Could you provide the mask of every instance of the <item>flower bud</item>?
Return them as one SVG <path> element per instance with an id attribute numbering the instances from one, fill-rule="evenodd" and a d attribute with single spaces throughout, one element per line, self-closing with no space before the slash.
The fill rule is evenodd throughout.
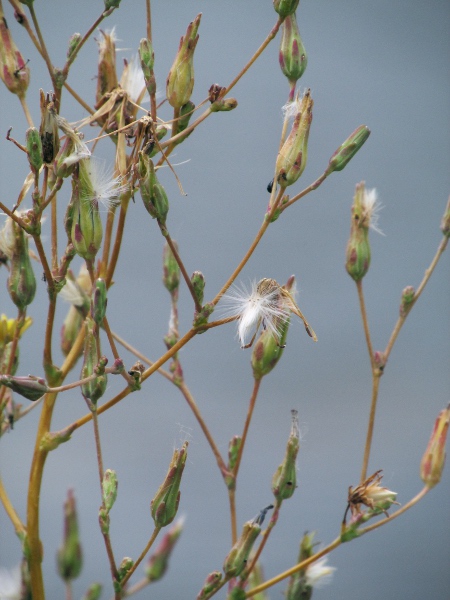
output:
<path id="1" fill-rule="evenodd" d="M 109 513 L 113 506 L 115 502 L 117 497 L 118 485 L 118 481 L 117 476 L 115 470 L 107 469 L 104 474 L 102 482 L 102 495 L 103 505 L 107 512 Z"/>
<path id="2" fill-rule="evenodd" d="M 277 180 L 282 187 L 286 187 L 296 182 L 303 172 L 306 166 L 307 158 L 307 147 L 310 128 L 312 120 L 312 115 L 313 101 L 310 95 L 310 90 L 308 89 L 301 100 L 297 99 L 295 101 L 296 114 L 291 131 L 284 143 L 277 157 L 276 166 Z"/>
<path id="3" fill-rule="evenodd" d="M 299 0 L 273 0 L 274 10 L 282 17 L 286 17 L 293 14 L 297 8 L 298 4 L 299 4 Z"/>
<path id="4" fill-rule="evenodd" d="M 215 590 L 221 585 L 222 579 L 222 575 L 220 571 L 215 571 L 210 573 L 205 580 L 204 584 L 202 588 L 197 596 L 196 600 L 204 600 L 210 597 Z"/>
<path id="5" fill-rule="evenodd" d="M 0 385 L 4 385 L 12 390 L 31 401 L 35 401 L 42 397 L 46 393 L 48 392 L 48 387 L 45 380 L 31 375 L 18 377 L 7 375 L 0 375 Z"/>
<path id="6" fill-rule="evenodd" d="M 38 173 L 43 163 L 43 158 L 42 145 L 39 132 L 35 127 L 27 129 L 26 134 L 26 141 L 27 153 L 30 166 L 34 173 Z"/>
<path id="7" fill-rule="evenodd" d="M 81 372 L 81 380 L 98 373 L 97 377 L 81 385 L 81 389 L 83 396 L 91 401 L 95 405 L 98 400 L 105 392 L 107 384 L 107 375 L 103 372 L 107 362 L 105 358 L 99 358 L 99 352 L 97 349 L 97 339 L 94 333 L 94 324 L 91 318 L 87 317 L 85 321 L 85 329 L 86 331 L 84 343 L 84 353 L 83 366 Z"/>
<path id="8" fill-rule="evenodd" d="M 263 330 L 260 336 L 254 345 L 252 352 L 251 361 L 253 372 L 253 377 L 258 380 L 270 373 L 277 364 L 281 357 L 284 349 L 290 322 L 290 318 L 285 319 L 279 318 L 279 323 L 275 323 L 276 330 L 280 338 L 275 337 L 272 330 L 269 328 Z"/>
<path id="9" fill-rule="evenodd" d="M 8 290 L 12 300 L 19 310 L 24 310 L 33 301 L 36 290 L 36 281 L 32 267 L 28 247 L 28 239 L 23 228 L 10 218 L 8 218 L 5 224 L 4 233 L 8 238 L 8 256 L 10 260 L 10 270 L 8 280 Z"/>
<path id="10" fill-rule="evenodd" d="M 224 572 L 227 578 L 236 577 L 242 573 L 246 566 L 250 554 L 254 544 L 261 530 L 261 525 L 259 522 L 257 518 L 247 522 L 244 524 L 241 535 L 225 559 L 223 567 Z"/>
<path id="11" fill-rule="evenodd" d="M 150 40 L 143 38 L 140 42 L 139 49 L 139 53 L 141 65 L 148 93 L 151 95 L 156 93 L 156 84 L 154 72 L 154 54 L 152 44 Z"/>
<path id="12" fill-rule="evenodd" d="M 112 11 L 120 6 L 120 4 L 121 0 L 104 0 L 105 10 L 105 12 L 109 11 L 113 12 Z"/>
<path id="13" fill-rule="evenodd" d="M 75 425 L 70 425 L 64 429 L 56 432 L 47 432 L 42 438 L 39 446 L 40 450 L 48 452 L 53 450 L 57 448 L 62 443 L 64 443 L 70 440 L 72 434 L 75 429 Z"/>
<path id="14" fill-rule="evenodd" d="M 95 282 L 95 286 L 92 295 L 91 311 L 91 315 L 93 319 L 97 326 L 101 326 L 106 313 L 107 301 L 107 292 L 106 283 L 104 279 L 98 278 Z"/>
<path id="15" fill-rule="evenodd" d="M 346 255 L 346 270 L 356 283 L 361 280 L 366 274 L 370 265 L 371 254 L 368 235 L 369 231 L 370 217 L 367 218 L 368 209 L 367 206 L 367 196 L 364 183 L 357 184 L 352 209 L 352 216 L 350 236 L 347 246 Z"/>
<path id="16" fill-rule="evenodd" d="M 449 199 L 447 203 L 446 210 L 442 218 L 441 225 L 441 230 L 444 236 L 448 238 L 449 236 L 450 238 L 450 196 Z"/>
<path id="17" fill-rule="evenodd" d="M 82 39 L 82 37 L 80 33 L 74 33 L 70 38 L 69 40 L 67 54 L 67 59 L 70 60 L 73 54 L 79 45 Z"/>
<path id="18" fill-rule="evenodd" d="M 303 74 L 307 65 L 307 55 L 301 39 L 295 13 L 285 18 L 282 24 L 282 31 L 279 54 L 279 63 L 282 71 L 292 86 Z"/>
<path id="19" fill-rule="evenodd" d="M 402 292 L 400 307 L 399 313 L 401 317 L 406 317 L 413 305 L 415 300 L 415 290 L 413 286 L 406 286 Z"/>
<path id="20" fill-rule="evenodd" d="M 95 189 L 91 180 L 88 165 L 90 159 L 83 159 L 79 161 L 79 173 L 77 177 L 75 173 L 72 182 L 72 194 L 71 203 L 73 207 L 73 214 L 71 228 L 71 240 L 77 254 L 86 260 L 93 260 L 101 246 L 103 231 Z"/>
<path id="21" fill-rule="evenodd" d="M 57 116 L 56 120 L 60 129 L 63 131 L 66 136 L 64 143 L 57 155 L 55 161 L 55 174 L 57 178 L 65 178 L 72 175 L 76 164 L 83 158 L 88 158 L 91 154 L 87 146 L 83 141 L 83 135 L 72 128 L 64 118 Z"/>
<path id="22" fill-rule="evenodd" d="M 161 579 L 167 570 L 170 556 L 183 530 L 183 520 L 178 520 L 164 536 L 161 541 L 155 552 L 149 559 L 145 570 L 145 574 L 149 582 L 152 582 Z"/>
<path id="23" fill-rule="evenodd" d="M 234 469 L 239 453 L 240 448 L 242 443 L 242 438 L 236 434 L 229 442 L 228 451 L 228 467 L 230 471 Z"/>
<path id="24" fill-rule="evenodd" d="M 180 486 L 182 474 L 184 469 L 187 456 L 187 452 L 188 442 L 185 442 L 180 450 L 176 449 L 173 454 L 169 469 L 164 481 L 158 490 L 151 502 L 151 514 L 156 527 L 163 527 L 171 523 L 175 517 L 178 509 L 180 498 Z"/>
<path id="25" fill-rule="evenodd" d="M 188 26 L 185 36 L 181 37 L 179 48 L 173 64 L 168 75 L 166 86 L 166 96 L 171 106 L 179 109 L 189 101 L 194 87 L 194 69 L 193 60 L 195 48 L 199 38 L 197 34 L 202 14 L 200 13 Z"/>
<path id="26" fill-rule="evenodd" d="M 58 552 L 57 559 L 59 575 L 66 583 L 79 576 L 82 566 L 82 552 L 79 537 L 75 498 L 72 490 L 68 490 L 67 500 L 64 505 L 64 532 L 63 543 Z"/>
<path id="27" fill-rule="evenodd" d="M 213 312 L 215 308 L 214 304 L 208 303 L 201 307 L 201 311 L 195 313 L 193 323 L 193 327 L 200 327 L 207 323 L 208 319 Z M 203 331 L 198 332 L 202 333 Z"/>
<path id="28" fill-rule="evenodd" d="M 328 176 L 335 171 L 339 171 L 343 170 L 353 157 L 360 149 L 368 138 L 371 132 L 367 126 L 361 125 L 352 133 L 334 153 L 329 160 L 329 164 L 324 174 Z"/>
<path id="29" fill-rule="evenodd" d="M 426 450 L 421 462 L 420 469 L 420 474 L 421 478 L 428 488 L 432 488 L 440 481 L 445 462 L 446 455 L 445 448 L 446 441 L 450 420 L 450 404 L 447 408 L 440 412 L 437 418 Z"/>
<path id="30" fill-rule="evenodd" d="M 129 557 L 124 557 L 121 562 L 118 568 L 118 578 L 119 582 L 123 580 L 127 575 L 131 568 L 133 567 L 134 563 L 133 559 Z"/>
<path id="31" fill-rule="evenodd" d="M 152 217 L 157 219 L 160 223 L 165 224 L 169 208 L 169 202 L 165 191 L 163 187 L 159 182 L 156 176 L 154 165 L 150 158 L 140 151 L 139 156 L 139 165 L 138 169 L 139 173 L 140 189 L 141 196 L 143 200 L 145 208 Z"/>
<path id="32" fill-rule="evenodd" d="M 22 56 L 14 42 L 7 24 L 1 4 L 0 5 L 0 76 L 9 91 L 20 98 L 24 98 L 29 84 L 30 72 Z"/>
<path id="33" fill-rule="evenodd" d="M 200 271 L 194 271 L 191 277 L 191 282 L 193 286 L 198 302 L 202 305 L 204 298 L 204 291 L 206 283 L 204 276 Z"/>
<path id="34" fill-rule="evenodd" d="M 211 104 L 210 108 L 211 112 L 227 112 L 233 110 L 238 106 L 238 101 L 234 98 L 221 98 Z"/>
<path id="35" fill-rule="evenodd" d="M 297 410 L 292 410 L 292 423 L 290 435 L 287 443 L 285 456 L 283 461 L 277 469 L 272 480 L 272 492 L 277 500 L 284 500 L 290 498 L 293 494 L 296 488 L 296 461 L 299 448 L 299 437 L 298 414 Z"/>
<path id="36" fill-rule="evenodd" d="M 115 44 L 116 38 L 114 28 L 109 32 L 100 30 L 102 38 L 97 41 L 99 49 L 96 97 L 96 107 L 98 109 L 104 96 L 118 87 L 118 81 L 116 69 L 116 51 Z"/>
<path id="37" fill-rule="evenodd" d="M 91 584 L 82 598 L 82 600 L 99 600 L 101 596 L 102 590 L 102 585 L 98 583 L 94 583 L 92 584 Z"/>
<path id="38" fill-rule="evenodd" d="M 41 139 L 44 164 L 51 164 L 58 153 L 60 144 L 58 131 L 57 114 L 56 105 L 55 107 L 56 97 L 54 94 L 50 95 L 50 94 L 45 95 L 43 90 L 40 88 L 40 101 L 41 119 L 39 132 Z"/>
<path id="39" fill-rule="evenodd" d="M 180 269 L 178 264 L 174 256 L 170 247 L 166 242 L 164 246 L 163 253 L 163 283 L 167 290 L 171 293 L 178 289 L 180 280 Z M 178 250 L 176 242 L 173 242 L 177 250 Z"/>

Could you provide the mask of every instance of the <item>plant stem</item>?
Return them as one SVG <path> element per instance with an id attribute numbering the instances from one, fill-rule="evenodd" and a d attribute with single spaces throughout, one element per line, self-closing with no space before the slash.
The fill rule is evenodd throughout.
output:
<path id="1" fill-rule="evenodd" d="M 270 521 L 263 535 L 263 538 L 249 566 L 241 577 L 243 580 L 247 580 L 251 572 L 254 568 L 266 544 L 272 530 L 275 526 L 278 520 L 280 508 L 283 500 L 277 499 Z"/>
<path id="2" fill-rule="evenodd" d="M 380 375 L 373 372 L 372 375 L 372 394 L 371 403 L 368 426 L 367 430 L 363 462 L 361 473 L 361 484 L 366 479 L 368 466 L 369 461 L 374 428 L 378 395 L 380 380 Z"/>
<path id="3" fill-rule="evenodd" d="M 41 33 L 39 25 L 34 9 L 34 6 L 31 2 L 28 6 L 36 32 L 39 42 L 41 55 L 45 62 L 50 76 L 55 93 L 57 93 L 57 88 L 54 75 L 54 69 L 49 56 L 45 43 L 44 39 Z M 60 95 L 59 93 L 57 106 L 59 107 L 59 101 Z"/>
<path id="4" fill-rule="evenodd" d="M 361 315 L 365 335 L 366 343 L 369 355 L 370 363 L 373 371 L 374 367 L 374 356 L 369 327 L 362 285 L 362 280 L 358 280 L 356 284 L 357 289 Z"/>
<path id="5" fill-rule="evenodd" d="M 297 201 L 312 191 L 316 190 L 327 177 L 324 172 L 319 178 L 315 180 L 312 184 L 296 195 L 280 208 L 281 213 Z"/>
<path id="6" fill-rule="evenodd" d="M 162 527 L 155 527 L 155 528 L 148 542 L 138 558 L 131 568 L 127 574 L 121 582 L 122 587 L 128 581 L 147 554 L 154 542 Z"/>
<path id="7" fill-rule="evenodd" d="M 3 505 L 6 512 L 14 527 L 16 534 L 22 539 L 26 534 L 26 530 L 25 526 L 21 521 L 9 498 L 9 497 L 4 487 L 3 482 L 0 477 L 0 501 Z"/>
<path id="8" fill-rule="evenodd" d="M 34 127 L 33 121 L 30 113 L 28 107 L 25 96 L 19 96 L 19 99 L 26 118 L 29 127 Z"/>

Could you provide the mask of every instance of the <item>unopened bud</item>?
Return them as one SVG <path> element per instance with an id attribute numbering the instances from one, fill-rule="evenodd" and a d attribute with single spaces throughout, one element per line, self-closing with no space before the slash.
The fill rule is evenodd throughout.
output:
<path id="1" fill-rule="evenodd" d="M 286 17 L 294 13 L 299 3 L 299 0 L 273 0 L 274 10 L 282 17 Z"/>
<path id="2" fill-rule="evenodd" d="M 111 11 L 119 7 L 120 5 L 121 0 L 104 0 L 105 10 L 106 11 Z"/>
<path id="3" fill-rule="evenodd" d="M 285 18 L 282 24 L 282 31 L 279 54 L 279 62 L 282 72 L 287 78 L 291 85 L 300 79 L 306 69 L 307 63 L 307 56 L 300 34 L 295 13 Z"/>
<path id="4" fill-rule="evenodd" d="M 72 194 L 71 203 L 73 207 L 71 230 L 71 240 L 77 254 L 86 260 L 93 261 L 101 245 L 103 232 L 98 203 L 96 196 L 95 189 L 89 173 L 89 159 L 81 159 L 78 164 L 78 176 L 75 171 L 72 182 Z"/>
<path id="5" fill-rule="evenodd" d="M 329 164 L 324 175 L 329 176 L 332 172 L 343 170 L 353 157 L 360 149 L 366 141 L 371 133 L 368 127 L 364 125 L 361 125 L 352 133 L 334 153 L 329 160 Z"/>
<path id="6" fill-rule="evenodd" d="M 445 462 L 446 455 L 445 448 L 446 441 L 450 420 L 450 404 L 447 408 L 440 412 L 437 418 L 426 450 L 421 462 L 420 469 L 421 478 L 427 487 L 431 488 L 438 484 L 441 478 Z"/>
<path id="7" fill-rule="evenodd" d="M 73 54 L 79 45 L 82 39 L 82 37 L 80 33 L 74 33 L 70 38 L 69 40 L 67 54 L 67 59 L 69 59 L 70 60 Z"/>
<path id="8" fill-rule="evenodd" d="M 242 438 L 236 435 L 229 441 L 228 452 L 228 466 L 229 470 L 233 470 L 236 464 L 239 453 L 240 448 L 242 444 Z"/>
<path id="9" fill-rule="evenodd" d="M 242 573 L 246 566 L 250 554 L 254 544 L 261 530 L 261 525 L 256 518 L 244 524 L 241 535 L 225 559 L 223 567 L 224 572 L 227 578 L 236 577 Z"/>
<path id="10" fill-rule="evenodd" d="M 197 33 L 200 24 L 201 16 L 201 12 L 189 25 L 185 35 L 181 37 L 178 52 L 169 73 L 166 84 L 166 96 L 171 106 L 175 108 L 180 108 L 190 100 L 194 85 L 194 67 L 193 60 L 195 48 L 199 37 Z"/>
<path id="11" fill-rule="evenodd" d="M 84 357 L 83 362 L 83 366 L 81 372 L 81 379 L 87 378 L 98 372 L 98 376 L 81 385 L 81 390 L 84 397 L 88 399 L 94 404 L 102 397 L 106 389 L 107 383 L 107 375 L 103 372 L 107 362 L 105 358 L 99 358 L 99 354 L 97 348 L 97 339 L 94 330 L 94 324 L 92 319 L 87 317 L 85 323 Z"/>
<path id="12" fill-rule="evenodd" d="M 91 584 L 82 598 L 82 600 L 99 600 L 102 592 L 102 585 L 99 583 L 95 583 Z"/>
<path id="13" fill-rule="evenodd" d="M 175 517 L 178 509 L 180 498 L 180 487 L 181 479 L 186 462 L 188 442 L 185 442 L 180 450 L 176 449 L 173 454 L 169 469 L 164 481 L 151 502 L 151 514 L 156 527 L 163 527 L 171 523 Z"/>
<path id="14" fill-rule="evenodd" d="M 299 435 L 298 414 L 296 410 L 292 410 L 292 423 L 290 435 L 287 443 L 285 456 L 283 461 L 277 469 L 272 480 L 272 491 L 276 499 L 284 500 L 290 498 L 294 493 L 296 486 L 296 461 L 299 448 Z"/>
<path id="15" fill-rule="evenodd" d="M 195 313 L 195 316 L 193 322 L 193 327 L 200 327 L 207 323 L 209 316 L 214 312 L 215 307 L 212 303 L 207 303 L 202 307 L 201 311 Z"/>
<path id="16" fill-rule="evenodd" d="M 202 305 L 204 297 L 204 291 L 206 283 L 204 276 L 200 271 L 195 271 L 191 277 L 191 282 L 193 286 L 197 300 Z"/>
<path id="17" fill-rule="evenodd" d="M 105 94 L 109 93 L 118 87 L 118 81 L 116 69 L 116 61 L 115 34 L 114 29 L 110 32 L 100 30 L 101 38 L 97 42 L 99 50 L 97 77 L 96 102 L 96 108 L 99 107 Z"/>
<path id="18" fill-rule="evenodd" d="M 210 107 L 211 112 L 227 112 L 235 109 L 238 105 L 238 101 L 234 98 L 230 97 L 231 98 L 221 98 L 214 102 Z"/>
<path id="19" fill-rule="evenodd" d="M 28 67 L 17 47 L 14 42 L 7 24 L 1 4 L 0 5 L 0 77 L 10 92 L 22 99 L 25 95 L 29 84 L 30 72 Z"/>
<path id="20" fill-rule="evenodd" d="M 95 323 L 99 326 L 102 324 L 106 313 L 107 301 L 107 292 L 106 283 L 104 279 L 98 278 L 95 282 L 95 286 L 92 294 L 91 315 Z"/>
<path id="21" fill-rule="evenodd" d="M 19 310 L 23 310 L 34 300 L 36 289 L 36 282 L 29 254 L 28 245 L 28 239 L 23 229 L 12 219 L 9 219 L 5 225 L 9 230 L 8 234 L 10 243 L 9 249 L 10 253 L 10 270 L 8 280 L 8 290 L 12 300 Z"/>
<path id="22" fill-rule="evenodd" d="M 43 158 L 42 145 L 38 129 L 34 128 L 29 128 L 26 132 L 26 143 L 28 159 L 30 164 L 31 169 L 37 174 L 43 163 Z"/>
<path id="23" fill-rule="evenodd" d="M 123 580 L 127 575 L 131 568 L 133 567 L 134 563 L 133 559 L 129 557 L 124 557 L 121 562 L 118 568 L 118 578 L 119 582 Z"/>
<path id="24" fill-rule="evenodd" d="M 4 385 L 20 395 L 31 401 L 35 401 L 42 397 L 46 393 L 48 392 L 48 387 L 45 380 L 32 375 L 26 376 L 20 376 L 0 375 L 0 385 Z"/>
<path id="25" fill-rule="evenodd" d="M 41 440 L 40 445 L 40 451 L 51 451 L 55 449 L 62 443 L 64 443 L 70 440 L 72 434 L 75 429 L 75 425 L 70 425 L 64 429 L 56 432 L 47 432 Z"/>
<path id="26" fill-rule="evenodd" d="M 167 290 L 171 293 L 178 289 L 180 280 L 180 268 L 174 256 L 170 247 L 166 241 L 164 246 L 163 253 L 163 283 Z M 176 249 L 178 250 L 177 242 L 173 242 Z"/>
<path id="27" fill-rule="evenodd" d="M 279 337 L 275 337 L 272 331 L 268 328 L 263 331 L 255 343 L 252 350 L 251 363 L 254 378 L 258 380 L 270 373 L 277 364 L 281 357 L 284 349 L 288 330 L 290 322 L 290 318 L 284 319 L 280 319 L 280 323 L 275 326 Z"/>
<path id="28" fill-rule="evenodd" d="M 107 512 L 109 513 L 113 506 L 117 498 L 118 484 L 117 473 L 113 470 L 107 469 L 104 474 L 102 482 L 102 495 L 103 505 Z"/>
<path id="29" fill-rule="evenodd" d="M 39 131 L 41 139 L 43 156 L 43 160 L 45 164 L 51 164 L 58 153 L 60 144 L 57 119 L 57 112 L 55 104 L 56 98 L 54 94 L 47 94 L 46 96 L 41 88 L 40 93 L 40 99 L 41 119 Z"/>
<path id="30" fill-rule="evenodd" d="M 66 583 L 78 577 L 81 571 L 82 565 L 82 553 L 79 539 L 78 526 L 75 498 L 72 490 L 68 490 L 67 500 L 64 505 L 64 532 L 63 543 L 58 552 L 57 559 L 59 573 L 61 577 Z"/>
<path id="31" fill-rule="evenodd" d="M 169 531 L 165 534 L 156 550 L 150 557 L 145 570 L 145 574 L 149 582 L 160 580 L 166 572 L 171 554 L 183 530 L 183 520 L 180 520 L 172 526 Z"/>
<path id="32" fill-rule="evenodd" d="M 301 100 L 296 99 L 296 113 L 290 134 L 285 141 L 277 157 L 276 165 L 277 181 L 282 187 L 286 187 L 296 182 L 303 172 L 306 166 L 307 158 L 308 139 L 312 118 L 313 101 L 310 94 L 310 90 L 308 89 Z"/>
<path id="33" fill-rule="evenodd" d="M 215 571 L 210 573 L 205 580 L 204 584 L 202 588 L 197 596 L 196 600 L 204 600 L 210 597 L 214 591 L 218 589 L 221 584 L 222 580 L 222 575 L 220 571 Z"/>
<path id="34" fill-rule="evenodd" d="M 443 215 L 441 223 L 441 230 L 445 237 L 450 237 L 450 196 L 449 198 L 444 215 Z"/>
<path id="35" fill-rule="evenodd" d="M 370 265 L 371 254 L 368 234 L 369 232 L 370 217 L 367 219 L 367 197 L 364 182 L 357 184 L 352 209 L 351 229 L 346 254 L 346 270 L 356 283 L 361 280 L 366 274 Z"/>
<path id="36" fill-rule="evenodd" d="M 140 60 L 145 82 L 149 95 L 156 94 L 156 84 L 154 72 L 154 53 L 152 44 L 150 40 L 144 38 L 140 40 L 139 51 Z"/>
<path id="37" fill-rule="evenodd" d="M 156 176 L 155 169 L 152 160 L 142 152 L 139 153 L 139 165 L 138 169 L 139 173 L 140 189 L 141 196 L 145 207 L 149 214 L 163 224 L 165 223 L 169 208 L 169 204 L 166 192 L 163 187 L 159 182 Z"/>
<path id="38" fill-rule="evenodd" d="M 402 292 L 400 307 L 399 313 L 401 317 L 406 317 L 413 305 L 415 300 L 415 290 L 413 286 L 406 286 Z"/>

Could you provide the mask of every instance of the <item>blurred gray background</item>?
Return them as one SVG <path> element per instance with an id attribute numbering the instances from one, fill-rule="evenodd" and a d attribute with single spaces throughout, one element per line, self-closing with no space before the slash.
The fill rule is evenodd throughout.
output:
<path id="1" fill-rule="evenodd" d="M 284 453 L 292 407 L 299 411 L 302 436 L 298 464 L 298 490 L 285 504 L 262 558 L 267 578 L 295 565 L 300 538 L 306 530 L 317 532 L 316 539 L 327 545 L 338 534 L 349 486 L 358 484 L 370 402 L 371 378 L 354 284 L 344 270 L 344 260 L 354 186 L 360 180 L 377 189 L 383 208 L 379 223 L 386 237 L 371 233 L 372 265 L 364 285 L 374 347 L 383 351 L 397 318 L 400 294 L 405 285 L 418 285 L 442 238 L 439 226 L 449 192 L 449 2 L 347 0 L 343 2 L 302 0 L 297 15 L 309 60 L 300 88 L 310 87 L 315 101 L 307 168 L 291 192 L 300 191 L 321 174 L 334 150 L 361 123 L 373 130 L 366 145 L 341 174 L 335 174 L 273 224 L 241 276 L 243 282 L 270 276 L 282 283 L 294 272 L 299 285 L 299 304 L 320 338 L 314 345 L 299 322 L 293 322 L 283 360 L 261 386 L 237 487 L 238 528 L 271 501 L 270 480 Z M 288 87 L 278 65 L 278 43 L 276 39 L 231 94 L 240 102 L 236 111 L 211 116 L 176 152 L 173 162 L 191 161 L 176 169 L 188 196 L 181 197 L 169 169 L 160 175 L 171 200 L 168 225 L 190 272 L 201 269 L 207 279 L 206 298 L 212 298 L 243 256 L 261 223 L 268 199 L 266 186 L 272 175 Z M 118 501 L 112 512 L 111 536 L 116 557 L 137 557 L 153 529 L 148 505 L 167 471 L 172 451 L 189 436 L 190 444 L 179 513 L 186 516 L 185 530 L 174 553 L 166 577 L 135 597 L 160 599 L 195 598 L 207 573 L 220 568 L 230 547 L 227 493 L 211 452 L 195 420 L 177 389 L 156 374 L 145 386 L 100 418 L 105 467 L 117 470 L 120 483 Z M 449 401 L 449 256 L 445 256 L 407 321 L 383 375 L 369 472 L 384 469 L 384 482 L 404 504 L 420 490 L 419 465 L 436 416 Z M 448 468 L 441 482 L 420 504 L 387 526 L 339 548 L 328 560 L 337 569 L 331 585 L 314 592 L 315 599 L 446 599 L 450 588 L 450 477 Z M 226 85 L 244 65 L 277 20 L 270 0 L 152 2 L 157 85 L 162 91 L 181 36 L 198 11 L 203 13 L 195 59 L 195 103 L 203 99 L 212 83 Z M 99 580 L 107 586 L 102 598 L 111 598 L 106 556 L 97 523 L 99 496 L 92 426 L 78 430 L 71 441 L 48 456 L 42 490 L 41 530 L 45 546 L 44 568 L 48 599 L 63 598 L 63 586 L 55 571 L 55 554 L 62 536 L 62 508 L 68 486 L 76 490 L 85 566 L 74 586 L 74 598 L 80 598 L 89 583 Z M 153 360 L 162 355 L 169 311 L 168 294 L 161 284 L 162 237 L 137 196 L 129 211 L 124 246 L 109 299 L 108 316 L 114 329 Z M 232 435 L 241 433 L 252 386 L 249 351 L 240 350 L 232 324 L 195 338 L 180 354 L 186 380 L 223 454 Z M 86 30 L 101 11 L 102 2 L 36 2 L 36 10 L 55 65 L 63 66 L 69 35 Z M 27 482 L 39 408 L 2 440 L 0 472 L 20 516 L 25 516 Z M 27 170 L 25 159 L 4 139 L 8 126 L 21 141 L 27 126 L 14 98 L 1 86 L 1 200 L 12 207 Z M 144 2 L 124 2 L 102 27 L 117 26 L 119 57 L 131 58 L 145 34 Z M 47 297 L 42 281 L 30 313 L 36 321 L 22 341 L 20 373 L 42 375 L 41 352 Z M 35 123 L 39 122 L 38 89 L 50 90 L 50 79 L 25 34 L 7 11 L 15 40 L 26 58 L 30 58 L 31 82 L 28 97 Z M 94 39 L 85 46 L 67 81 L 94 104 L 97 50 Z M 0 565 L 12 566 L 20 560 L 20 547 L 3 508 L 0 512 Z M 52 427 L 57 430 L 86 413 L 84 400 L 75 392 L 60 396 Z M 183 286 L 180 302 L 181 333 L 190 327 L 193 306 Z M 60 114 L 72 121 L 85 116 L 66 93 Z M 16 312 L 5 290 L 6 273 L 3 269 L 0 310 L 11 316 Z M 122 379 L 111 380 L 106 400 L 122 387 Z M 60 302 L 54 345 L 67 305 Z M 269 590 L 270 598 L 282 598 L 285 583 Z M 62 218 L 69 192 L 67 185 L 59 197 Z M 129 366 L 133 356 L 121 353 Z"/>

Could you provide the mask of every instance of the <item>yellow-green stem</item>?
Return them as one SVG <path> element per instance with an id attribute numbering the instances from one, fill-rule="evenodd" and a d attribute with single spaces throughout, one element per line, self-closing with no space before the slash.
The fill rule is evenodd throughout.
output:
<path id="1" fill-rule="evenodd" d="M 122 581 L 121 582 L 121 586 L 125 585 L 127 581 L 128 581 L 147 554 L 154 542 L 162 527 L 155 527 L 155 528 L 148 542 L 138 558 Z"/>

